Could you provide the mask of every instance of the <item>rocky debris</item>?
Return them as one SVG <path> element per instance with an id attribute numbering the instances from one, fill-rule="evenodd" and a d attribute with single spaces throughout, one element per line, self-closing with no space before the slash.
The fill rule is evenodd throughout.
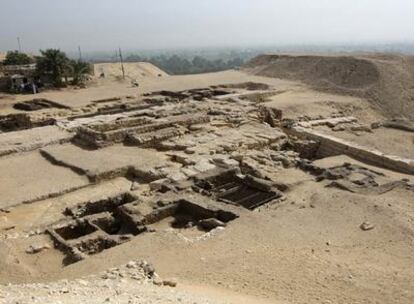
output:
<path id="1" fill-rule="evenodd" d="M 360 225 L 360 229 L 364 231 L 369 231 L 374 229 L 375 227 L 374 225 L 367 221 L 365 222 L 364 222 Z"/>
<path id="2" fill-rule="evenodd" d="M 410 132 L 414 132 L 414 123 L 408 120 L 404 119 L 392 119 L 394 120 L 389 120 L 382 123 L 381 122 L 381 126 L 388 128 L 392 128 L 396 129 Z"/>
<path id="3" fill-rule="evenodd" d="M 2 230 L 5 231 L 9 231 L 14 229 L 17 227 L 14 225 L 10 226 L 8 226 L 3 228 Z"/>
<path id="4" fill-rule="evenodd" d="M 30 101 L 19 102 L 13 105 L 13 109 L 14 108 L 18 110 L 29 111 L 34 111 L 51 108 L 68 108 L 59 104 L 45 99 L 38 98 Z"/>
<path id="5" fill-rule="evenodd" d="M 68 304 L 89 303 L 93 304 L 110 303 L 114 303 L 127 304 L 131 303 L 150 304 L 172 304 L 176 303 L 191 304 L 197 303 L 202 304 L 224 304 L 224 302 L 183 291 L 169 289 L 177 286 L 178 280 L 174 278 L 162 279 L 156 274 L 151 278 L 147 276 L 145 271 L 141 265 L 148 265 L 148 262 L 136 260 L 122 266 L 109 269 L 99 275 L 92 275 L 73 280 L 64 280 L 48 283 L 38 283 L 0 286 L 0 303 L 4 304 L 43 303 L 64 303 Z"/>
<path id="6" fill-rule="evenodd" d="M 297 125 L 306 128 L 310 128 L 318 126 L 327 126 L 331 128 L 337 127 L 339 125 L 343 124 L 356 123 L 357 119 L 354 117 L 349 116 L 347 117 L 341 117 L 327 118 L 312 120 L 313 119 L 308 119 L 305 121 L 301 121 L 297 123 Z"/>
<path id="7" fill-rule="evenodd" d="M 270 88 L 271 87 L 267 84 L 255 82 L 249 82 L 246 82 L 234 84 L 229 84 L 216 86 L 212 86 L 212 88 L 221 88 L 240 89 L 245 89 L 249 91 L 264 90 L 269 90 Z"/>
<path id="8" fill-rule="evenodd" d="M 163 280 L 163 284 L 164 286 L 175 287 L 177 286 L 177 279 L 173 278 L 171 279 L 169 279 Z"/>
<path id="9" fill-rule="evenodd" d="M 281 119 L 282 121 L 282 111 L 274 108 L 265 107 L 263 106 L 259 106 L 258 111 L 259 119 L 260 121 L 268 124 L 272 127 L 278 127 L 280 124 Z"/>
<path id="10" fill-rule="evenodd" d="M 225 227 L 226 225 L 225 223 L 215 218 L 207 218 L 209 219 L 200 220 L 198 223 L 199 226 L 204 229 L 209 231 L 218 227 Z"/>
<path id="11" fill-rule="evenodd" d="M 38 244 L 35 244 L 31 245 L 24 251 L 29 254 L 34 254 L 39 253 L 43 251 L 52 248 L 47 244 L 40 245 Z"/>
<path id="12" fill-rule="evenodd" d="M 12 114 L 4 115 L 0 116 L 0 131 L 3 132 L 9 132 L 21 130 L 29 129 L 33 127 L 33 124 L 31 120 L 31 117 L 26 114 L 22 113 L 15 113 L 17 114 Z"/>
<path id="13" fill-rule="evenodd" d="M 382 122 L 373 122 L 375 123 L 371 123 L 371 129 L 377 129 L 381 127 L 382 127 Z"/>
<path id="14" fill-rule="evenodd" d="M 10 213 L 10 210 L 4 208 L 0 208 L 0 212 L 8 214 L 6 213 Z"/>
<path id="15" fill-rule="evenodd" d="M 243 182 L 247 185 L 258 189 L 265 192 L 270 192 L 273 190 L 273 186 L 272 182 L 255 177 L 250 175 L 246 175 L 243 180 Z"/>
<path id="16" fill-rule="evenodd" d="M 301 159 L 297 153 L 293 151 L 286 150 L 282 151 L 276 151 L 268 149 L 260 150 L 250 150 L 245 153 L 242 158 L 240 162 L 240 167 L 243 174 L 250 175 L 263 179 L 271 179 L 267 176 L 269 176 L 274 172 L 283 168 L 292 168 L 296 166 Z"/>
<path id="17" fill-rule="evenodd" d="M 351 131 L 360 132 L 365 132 L 372 133 L 372 130 L 370 126 L 366 125 L 358 124 L 353 124 L 355 125 L 351 125 L 350 129 Z"/>
<path id="18" fill-rule="evenodd" d="M 139 189 L 140 189 L 141 185 L 140 184 L 136 182 L 132 182 L 131 186 L 130 191 L 135 191 Z"/>
<path id="19" fill-rule="evenodd" d="M 150 190 L 153 191 L 159 191 L 161 192 L 169 190 L 166 187 L 166 183 L 167 185 L 170 181 L 170 179 L 168 178 L 163 178 L 149 183 Z"/>
<path id="20" fill-rule="evenodd" d="M 347 128 L 343 125 L 338 125 L 334 127 L 333 126 L 332 131 L 337 132 L 345 131 L 346 129 Z"/>
<path id="21" fill-rule="evenodd" d="M 154 266 L 146 261 L 142 261 L 139 266 L 142 268 L 144 272 L 147 277 L 152 278 L 156 275 Z"/>
<path id="22" fill-rule="evenodd" d="M 288 146 L 292 147 L 292 150 L 298 153 L 300 158 L 303 158 L 311 160 L 315 158 L 316 158 L 318 150 L 320 146 L 320 143 L 316 141 L 312 140 L 303 139 L 291 138 L 291 139 L 288 144 Z"/>
<path id="23" fill-rule="evenodd" d="M 154 277 L 158 277 L 152 264 L 144 260 L 140 261 L 139 260 L 135 261 L 131 261 L 124 265 L 119 267 L 111 268 L 107 270 L 100 274 L 100 278 L 107 280 L 112 280 L 120 278 L 127 278 L 135 280 L 145 281 L 150 282 Z"/>

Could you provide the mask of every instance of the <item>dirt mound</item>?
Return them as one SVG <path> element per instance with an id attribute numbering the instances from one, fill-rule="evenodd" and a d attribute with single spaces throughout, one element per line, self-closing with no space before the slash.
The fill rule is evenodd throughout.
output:
<path id="1" fill-rule="evenodd" d="M 256 75 L 286 79 L 304 82 L 314 89 L 346 95 L 352 95 L 366 98 L 372 102 L 379 111 L 390 117 L 404 117 L 414 120 L 414 57 L 410 56 L 374 54 L 376 55 L 332 56 L 324 56 L 310 55 L 302 56 L 280 55 L 262 55 L 255 58 L 244 66 L 244 70 Z"/>
<path id="2" fill-rule="evenodd" d="M 129 63 L 124 63 L 124 67 L 126 78 L 135 80 L 136 79 L 141 79 L 147 77 L 164 77 L 169 75 L 159 68 L 152 64 L 147 62 L 127 62 Z M 113 77 L 117 78 L 122 77 L 122 71 L 120 63 L 100 63 L 98 64 L 94 64 L 94 73 L 98 78 L 103 72 L 105 75 L 105 77 Z"/>

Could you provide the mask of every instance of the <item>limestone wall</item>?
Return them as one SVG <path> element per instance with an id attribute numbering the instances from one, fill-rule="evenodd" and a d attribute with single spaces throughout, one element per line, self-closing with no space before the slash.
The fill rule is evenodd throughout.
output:
<path id="1" fill-rule="evenodd" d="M 339 155 L 343 154 L 351 157 L 363 162 L 388 169 L 409 174 L 414 174 L 414 160 L 400 157 L 393 155 L 388 155 L 376 150 L 372 149 L 350 142 L 307 128 L 296 126 L 288 130 L 289 133 L 298 137 L 318 141 L 321 143 L 317 155 L 320 157 L 325 157 Z"/>

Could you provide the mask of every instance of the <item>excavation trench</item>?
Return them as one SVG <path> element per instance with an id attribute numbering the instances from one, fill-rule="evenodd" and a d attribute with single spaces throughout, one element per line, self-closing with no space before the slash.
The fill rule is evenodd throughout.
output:
<path id="1" fill-rule="evenodd" d="M 125 193 L 108 199 L 85 203 L 66 210 L 67 220 L 50 226 L 47 231 L 55 243 L 55 247 L 65 254 L 64 264 L 68 265 L 84 259 L 89 255 L 96 254 L 105 250 L 129 241 L 134 237 L 144 233 L 172 229 L 191 237 L 199 236 L 215 228 L 224 226 L 238 217 L 237 214 L 225 209 L 214 208 L 185 199 L 173 199 L 160 205 L 154 202 L 144 202 L 129 193 Z"/>

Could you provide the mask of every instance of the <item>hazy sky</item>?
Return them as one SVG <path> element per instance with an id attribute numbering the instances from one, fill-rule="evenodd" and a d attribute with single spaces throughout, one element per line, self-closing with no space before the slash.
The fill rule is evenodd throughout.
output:
<path id="1" fill-rule="evenodd" d="M 227 46 L 259 46 L 289 44 L 385 42 L 408 42 L 414 40 L 414 0 L 408 0 L 168 0 L 33 0 L 26 1 L 0 0 L 0 50 L 17 49 L 16 37 L 21 37 L 23 51 L 35 51 L 42 48 L 57 47 L 67 51 L 75 51 L 79 45 L 86 51 L 112 50 L 119 46 L 125 49 L 146 49 Z"/>

